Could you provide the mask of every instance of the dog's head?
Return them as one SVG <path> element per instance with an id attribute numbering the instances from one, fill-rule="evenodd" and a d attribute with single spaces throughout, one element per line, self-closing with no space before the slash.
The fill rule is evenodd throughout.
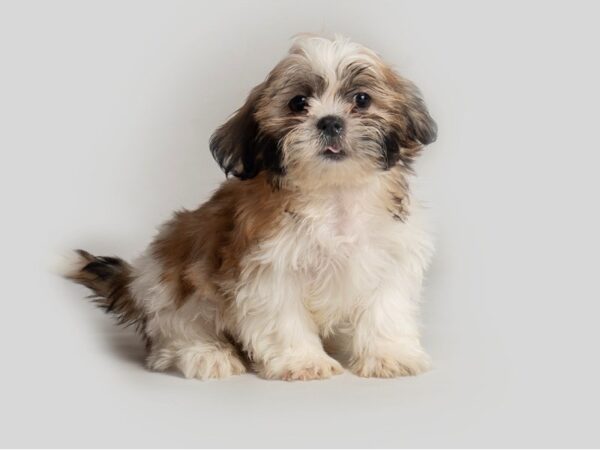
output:
<path id="1" fill-rule="evenodd" d="M 296 39 L 288 54 L 271 72 L 265 81 L 253 89 L 246 102 L 232 117 L 212 135 L 210 145 L 212 154 L 226 173 L 243 179 L 252 178 L 263 170 L 297 184 L 343 184 L 354 183 L 378 172 L 400 164 L 408 168 L 422 147 L 436 140 L 436 126 L 415 86 L 398 75 L 371 50 L 343 38 L 328 39 L 316 36 L 303 36 Z"/>

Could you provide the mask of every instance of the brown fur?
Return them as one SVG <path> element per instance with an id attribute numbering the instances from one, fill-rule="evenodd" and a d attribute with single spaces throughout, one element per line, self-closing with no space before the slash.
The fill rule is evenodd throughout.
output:
<path id="1" fill-rule="evenodd" d="M 223 294 L 222 284 L 237 277 L 240 269 L 239 262 L 241 257 L 247 253 L 249 247 L 265 239 L 276 230 L 278 221 L 282 220 L 288 202 L 286 198 L 287 190 L 274 190 L 267 174 L 263 173 L 253 179 L 242 182 L 236 179 L 229 180 L 214 194 L 210 200 L 195 211 L 185 211 L 177 213 L 174 219 L 167 223 L 153 246 L 153 253 L 166 268 L 164 278 L 175 283 L 178 303 L 182 303 L 192 290 L 201 290 L 208 298 Z"/>
<path id="2" fill-rule="evenodd" d="M 120 258 L 112 257 L 97 257 L 83 250 L 76 250 L 79 256 L 78 265 L 65 275 L 70 279 L 89 288 L 94 294 L 90 297 L 96 304 L 107 312 L 115 316 L 119 324 L 127 326 L 133 326 L 145 337 L 147 348 L 152 344 L 145 333 L 145 314 L 136 304 L 128 288 L 132 278 L 132 267 Z"/>

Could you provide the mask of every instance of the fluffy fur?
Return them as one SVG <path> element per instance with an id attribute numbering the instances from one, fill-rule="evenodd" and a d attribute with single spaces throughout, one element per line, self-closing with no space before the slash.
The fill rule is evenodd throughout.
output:
<path id="1" fill-rule="evenodd" d="M 100 305 L 116 315 L 122 323 L 136 325 L 148 343 L 147 366 L 157 371 L 176 366 L 186 377 L 219 378 L 244 372 L 249 364 L 265 378 L 292 380 L 324 379 L 342 371 L 342 365 L 323 349 L 326 341 L 345 353 L 348 369 L 363 377 L 389 377 L 418 374 L 427 368 L 429 359 L 419 343 L 418 306 L 422 279 L 433 249 L 420 221 L 418 211 L 409 197 L 408 178 L 411 164 L 423 146 L 436 139 L 436 127 L 414 85 L 399 76 L 373 52 L 346 39 L 305 36 L 296 39 L 288 55 L 274 68 L 265 81 L 253 90 L 244 105 L 211 137 L 211 152 L 229 177 L 207 203 L 194 211 L 180 211 L 161 230 L 144 254 L 131 265 L 117 258 L 96 257 L 80 250 L 76 267 L 67 276 L 93 290 Z"/>

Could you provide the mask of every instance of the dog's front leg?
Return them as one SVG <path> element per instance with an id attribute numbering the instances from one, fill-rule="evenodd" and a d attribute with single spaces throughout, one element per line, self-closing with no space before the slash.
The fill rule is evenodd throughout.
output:
<path id="1" fill-rule="evenodd" d="M 351 356 L 349 368 L 359 376 L 370 377 L 392 377 L 418 374 L 426 370 L 429 365 L 429 358 L 422 348 L 420 342 L 417 315 L 417 301 L 414 297 L 419 294 L 408 290 L 406 284 L 402 285 L 402 277 L 382 284 L 365 303 L 354 321 L 355 325 L 351 342 Z"/>
<path id="2" fill-rule="evenodd" d="M 256 276 L 247 278 L 244 284 L 238 291 L 236 299 L 236 309 L 238 338 L 252 359 L 259 374 L 265 378 L 289 380 L 306 380 L 328 378 L 343 371 L 341 365 L 324 351 L 317 326 L 303 302 L 302 280 L 292 273 L 283 273 L 264 267 L 256 272 Z"/>

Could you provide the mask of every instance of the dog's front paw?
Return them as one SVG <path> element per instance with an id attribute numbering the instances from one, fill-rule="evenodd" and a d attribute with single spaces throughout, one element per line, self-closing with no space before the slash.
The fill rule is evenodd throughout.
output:
<path id="1" fill-rule="evenodd" d="M 203 380 L 212 379 L 218 379 L 241 374 L 246 371 L 245 366 L 237 355 L 232 351 L 228 349 L 221 349 L 208 352 L 193 352 L 195 351 L 184 352 L 179 358 L 176 364 L 179 369 L 186 378 L 195 378 Z"/>
<path id="2" fill-rule="evenodd" d="M 173 365 L 177 367 L 182 374 L 187 378 L 195 378 L 203 380 L 223 378 L 244 373 L 246 369 L 243 363 L 233 348 L 210 348 L 200 345 L 185 346 L 166 348 L 155 350 L 150 354 L 147 362 L 149 367 L 154 370 L 162 371 L 167 369 Z"/>
<path id="3" fill-rule="evenodd" d="M 334 375 L 341 374 L 343 369 L 339 362 L 325 354 L 321 355 L 301 356 L 288 356 L 278 357 L 259 367 L 259 373 L 266 378 L 271 379 L 279 379 L 287 381 L 305 381 L 329 378 Z"/>
<path id="4" fill-rule="evenodd" d="M 402 376 L 412 376 L 420 374 L 428 370 L 430 366 L 430 359 L 424 351 L 420 350 L 419 351 L 395 354 L 390 353 L 363 355 L 354 359 L 350 364 L 350 370 L 357 375 L 363 377 L 367 377 L 390 378 Z"/>

